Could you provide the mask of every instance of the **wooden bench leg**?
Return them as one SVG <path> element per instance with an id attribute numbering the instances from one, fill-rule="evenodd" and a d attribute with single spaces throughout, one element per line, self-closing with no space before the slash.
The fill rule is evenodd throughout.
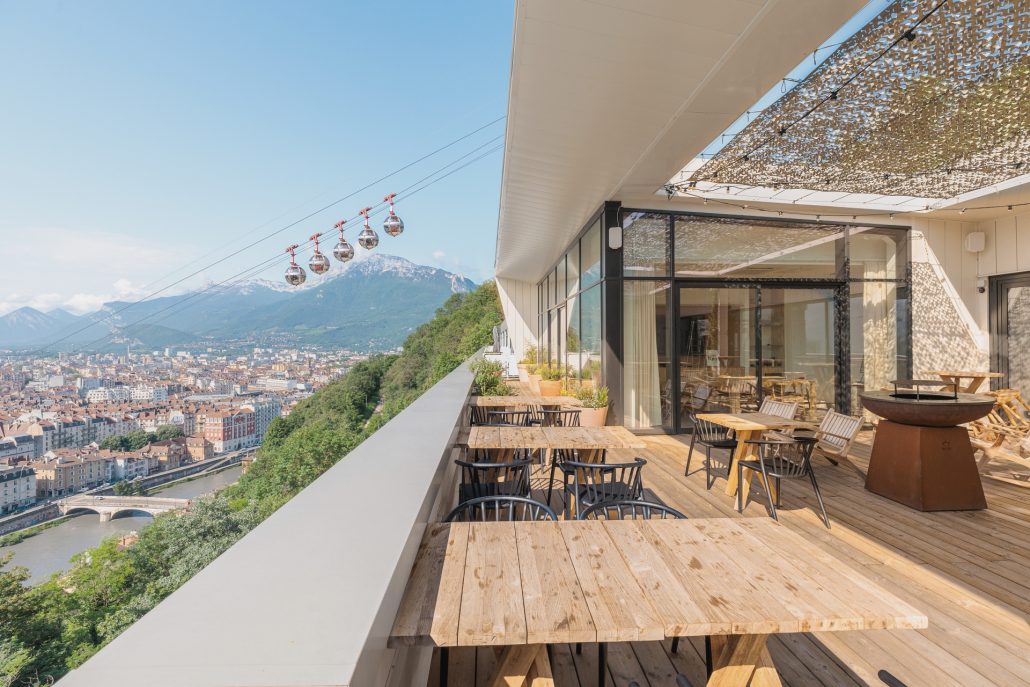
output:
<path id="1" fill-rule="evenodd" d="M 528 683 L 534 687 L 553 687 L 553 681 L 546 649 L 546 644 L 507 646 L 498 659 L 496 671 L 490 683 L 490 687 L 522 687 Z"/>
<path id="2" fill-rule="evenodd" d="M 732 635 L 712 638 L 713 664 L 713 672 L 707 683 L 708 687 L 746 687 L 750 685 L 757 687 L 783 687 L 766 647 L 768 635 Z"/>

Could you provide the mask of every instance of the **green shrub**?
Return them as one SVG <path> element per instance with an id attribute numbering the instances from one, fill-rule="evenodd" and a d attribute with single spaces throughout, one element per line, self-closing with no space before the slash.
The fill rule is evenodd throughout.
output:
<path id="1" fill-rule="evenodd" d="M 504 381 L 504 366 L 498 362 L 482 359 L 469 366 L 474 375 L 473 387 L 476 393 L 480 395 L 511 395 L 511 389 Z"/>

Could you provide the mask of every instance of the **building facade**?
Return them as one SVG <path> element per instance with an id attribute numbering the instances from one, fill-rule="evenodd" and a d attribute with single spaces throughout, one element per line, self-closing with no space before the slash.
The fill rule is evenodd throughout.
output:
<path id="1" fill-rule="evenodd" d="M 36 499 L 36 473 L 30 466 L 0 466 L 0 515 L 33 505 Z"/>

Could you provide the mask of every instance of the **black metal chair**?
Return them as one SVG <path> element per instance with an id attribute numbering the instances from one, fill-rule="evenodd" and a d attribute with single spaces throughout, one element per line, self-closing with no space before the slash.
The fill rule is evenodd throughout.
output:
<path id="1" fill-rule="evenodd" d="M 591 506 L 580 514 L 579 519 L 584 520 L 598 519 L 609 520 L 666 519 L 686 519 L 687 516 L 676 510 L 663 504 L 647 501 L 627 500 L 601 502 Z"/>
<path id="2" fill-rule="evenodd" d="M 565 503 L 565 516 L 578 519 L 581 511 L 593 505 L 609 501 L 640 500 L 643 494 L 641 471 L 648 461 L 637 457 L 632 463 L 590 463 L 567 461 L 563 464 Z M 569 498 L 575 499 L 574 514 L 569 511 Z"/>
<path id="3" fill-rule="evenodd" d="M 710 490 L 714 480 L 712 473 L 712 449 L 726 449 L 730 454 L 726 464 L 726 476 L 728 477 L 732 455 L 737 446 L 737 442 L 731 430 L 698 417 L 696 412 L 690 411 L 689 416 L 693 425 L 693 429 L 688 451 L 687 461 L 684 474 L 688 477 L 693 451 L 695 445 L 700 445 L 705 451 L 706 488 Z"/>
<path id="4" fill-rule="evenodd" d="M 811 483 L 817 499 L 825 526 L 831 528 L 811 462 L 811 454 L 818 440 L 812 437 L 796 437 L 789 440 L 753 440 L 746 443 L 757 446 L 759 455 L 758 460 L 746 460 L 738 462 L 738 489 L 743 487 L 743 469 L 749 469 L 761 473 L 767 488 L 765 489 L 772 519 L 778 519 L 776 509 L 780 504 L 782 490 L 781 483 L 783 479 L 794 480 L 808 479 Z M 770 479 L 774 480 L 775 500 L 770 492 Z M 744 505 L 743 498 L 738 498 L 738 511 L 742 512 Z"/>
<path id="5" fill-rule="evenodd" d="M 487 424 L 491 426 L 528 426 L 530 423 L 530 412 L 527 410 L 490 410 L 487 415 Z"/>
<path id="6" fill-rule="evenodd" d="M 480 426 L 488 424 L 488 415 L 491 410 L 488 406 L 470 405 L 469 408 L 469 422 L 470 426 Z"/>
<path id="7" fill-rule="evenodd" d="M 550 505 L 556 473 L 562 472 L 563 499 L 565 499 L 564 490 L 568 483 L 566 464 L 575 462 L 586 463 L 598 463 L 602 464 L 606 462 L 607 453 L 605 449 L 601 449 L 586 451 L 581 451 L 574 449 L 552 449 L 551 462 L 549 474 L 547 496 L 547 503 Z"/>
<path id="8" fill-rule="evenodd" d="M 461 504 L 449 513 L 445 520 L 447 522 L 488 522 L 557 520 L 556 514 L 547 505 L 528 498 L 515 496 L 489 496 L 471 500 Z"/>
<path id="9" fill-rule="evenodd" d="M 485 497 L 507 496 L 528 497 L 530 493 L 530 460 L 517 460 L 502 463 L 492 462 L 470 462 L 456 459 L 455 463 L 461 468 L 461 480 L 458 493 L 459 504 L 472 500 Z"/>
<path id="10" fill-rule="evenodd" d="M 580 427 L 580 410 L 576 409 L 542 409 L 540 412 L 542 420 L 542 426 L 549 427 Z"/>
<path id="11" fill-rule="evenodd" d="M 529 414 L 529 425 L 542 425 L 544 421 L 543 416 L 544 407 L 538 405 L 530 405 L 527 410 Z"/>

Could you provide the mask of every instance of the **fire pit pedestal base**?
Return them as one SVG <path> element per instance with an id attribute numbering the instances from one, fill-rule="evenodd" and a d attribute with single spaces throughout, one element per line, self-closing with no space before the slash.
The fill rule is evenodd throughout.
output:
<path id="1" fill-rule="evenodd" d="M 900 424 L 883 419 L 877 426 L 865 486 L 867 490 L 921 511 L 962 510 L 986 509 L 987 505 L 967 430 L 961 427 L 932 427 Z"/>

